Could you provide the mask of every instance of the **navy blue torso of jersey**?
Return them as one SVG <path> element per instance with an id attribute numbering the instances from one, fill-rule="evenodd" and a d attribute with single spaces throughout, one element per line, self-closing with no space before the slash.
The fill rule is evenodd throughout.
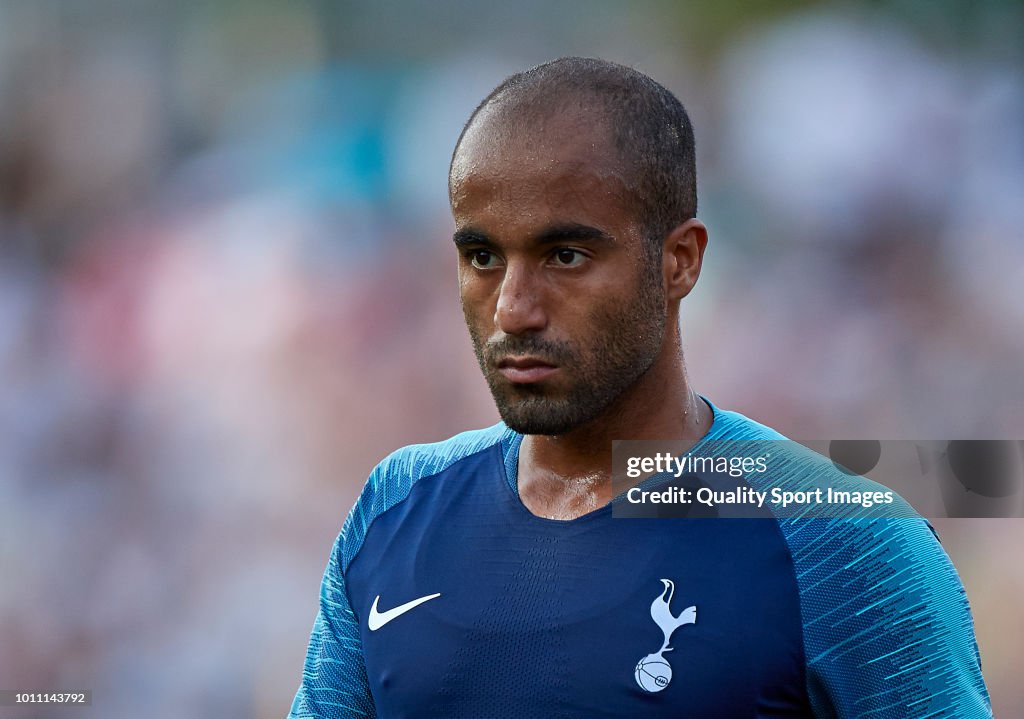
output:
<path id="1" fill-rule="evenodd" d="M 683 707 L 688 716 L 807 716 L 798 599 L 792 562 L 775 520 L 716 521 L 612 519 L 609 506 L 568 523 L 531 515 L 507 484 L 500 446 L 495 445 L 414 486 L 407 499 L 377 519 L 347 574 L 349 597 L 360 628 L 370 686 L 381 717 L 484 717 L 510 714 L 533 717 L 678 717 Z M 440 594 L 371 632 L 365 621 L 377 596 L 379 612 L 434 593 Z M 677 624 L 674 620 L 692 606 L 693 623 Z"/>
<path id="2" fill-rule="evenodd" d="M 328 561 L 302 678 L 289 718 L 344 719 L 355 717 L 455 719 L 641 717 L 770 717 L 971 718 L 992 716 L 967 600 L 956 572 L 926 521 L 910 512 L 906 518 L 832 520 L 767 517 L 755 519 L 613 518 L 610 505 L 567 522 L 533 516 L 517 494 L 518 451 L 523 437 L 501 424 L 435 444 L 410 446 L 393 453 L 375 468 L 344 524 Z M 771 482 L 796 488 L 809 479 L 857 490 L 864 479 L 844 475 L 830 464 L 787 455 L 773 458 Z M 785 440 L 781 435 L 743 416 L 711 406 L 715 419 L 703 441 Z"/>

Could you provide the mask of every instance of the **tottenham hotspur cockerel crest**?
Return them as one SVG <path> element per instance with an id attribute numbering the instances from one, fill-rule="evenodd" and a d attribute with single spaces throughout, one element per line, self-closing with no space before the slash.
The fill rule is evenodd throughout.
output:
<path id="1" fill-rule="evenodd" d="M 651 617 L 663 632 L 664 638 L 662 646 L 657 652 L 650 654 L 640 660 L 635 669 L 635 678 L 639 686 L 649 692 L 659 692 L 668 685 L 672 677 L 672 669 L 663 654 L 673 650 L 669 645 L 672 635 L 681 625 L 696 623 L 696 606 L 687 607 L 677 616 L 672 615 L 670 606 L 674 592 L 674 583 L 667 579 L 661 579 L 664 589 L 651 605 Z"/>

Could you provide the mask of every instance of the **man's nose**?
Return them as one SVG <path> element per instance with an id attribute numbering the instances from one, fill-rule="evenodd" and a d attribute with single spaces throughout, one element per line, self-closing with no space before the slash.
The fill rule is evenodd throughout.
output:
<path id="1" fill-rule="evenodd" d="M 547 324 L 547 317 L 543 302 L 543 292 L 538 280 L 528 268 L 510 265 L 506 269 L 499 292 L 495 315 L 495 324 L 498 329 L 506 334 L 515 335 L 544 329 Z"/>

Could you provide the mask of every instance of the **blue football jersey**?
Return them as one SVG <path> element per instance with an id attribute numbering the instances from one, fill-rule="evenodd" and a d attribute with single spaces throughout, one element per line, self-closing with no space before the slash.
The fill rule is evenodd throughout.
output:
<path id="1" fill-rule="evenodd" d="M 328 562 L 301 683 L 289 717 L 485 718 L 514 717 L 865 717 L 991 717 L 967 598 L 954 568 L 924 519 L 613 519 L 610 505 L 567 522 L 534 516 L 517 496 L 516 470 L 521 436 L 501 424 L 438 443 L 400 449 L 375 468 L 343 527 Z M 739 414 L 713 407 L 714 421 L 704 441 L 780 440 L 783 436 Z M 795 460 L 787 471 L 796 484 L 807 466 Z"/>

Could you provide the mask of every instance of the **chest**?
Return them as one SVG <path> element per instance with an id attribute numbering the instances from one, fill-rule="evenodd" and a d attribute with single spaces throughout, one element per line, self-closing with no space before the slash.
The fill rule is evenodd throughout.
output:
<path id="1" fill-rule="evenodd" d="M 804 707 L 803 658 L 800 637 L 798 599 L 788 554 L 771 520 L 629 520 L 598 513 L 573 522 L 545 522 L 525 513 L 515 497 L 468 491 L 403 504 L 377 520 L 346 577 L 350 599 L 359 623 L 368 676 L 380 716 L 488 717 L 509 716 L 799 716 Z"/>

